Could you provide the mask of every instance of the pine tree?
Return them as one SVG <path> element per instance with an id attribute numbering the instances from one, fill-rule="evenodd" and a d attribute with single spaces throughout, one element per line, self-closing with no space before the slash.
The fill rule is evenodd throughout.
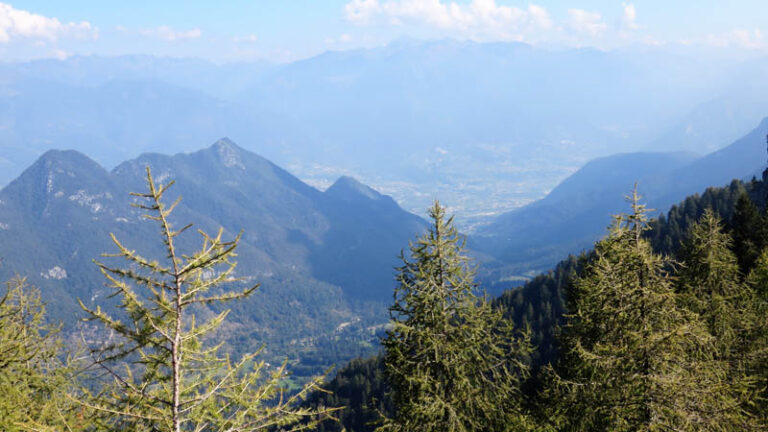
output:
<path id="1" fill-rule="evenodd" d="M 221 352 L 222 344 L 210 345 L 213 333 L 227 316 L 227 309 L 205 322 L 198 322 L 195 312 L 206 306 L 240 298 L 251 294 L 258 286 L 235 291 L 228 288 L 239 281 L 233 277 L 236 263 L 232 260 L 240 236 L 231 241 L 222 241 L 222 229 L 214 237 L 201 231 L 202 249 L 186 256 L 177 249 L 177 237 L 186 231 L 190 225 L 175 231 L 169 217 L 181 198 L 166 206 L 163 197 L 173 182 L 157 186 L 147 168 L 148 192 L 131 194 L 143 201 L 134 205 L 148 213 L 144 217 L 159 224 L 166 253 L 165 261 L 146 258 L 127 248 L 112 234 L 112 239 L 119 252 L 105 256 L 124 259 L 130 265 L 121 267 L 96 262 L 120 301 L 119 313 L 109 313 L 99 307 L 92 309 L 80 303 L 92 320 L 103 324 L 113 337 L 109 344 L 93 350 L 94 361 L 111 382 L 104 390 L 82 404 L 103 414 L 99 419 L 102 427 L 112 430 L 155 431 L 252 431 L 292 425 L 297 429 L 311 427 L 313 422 L 306 419 L 328 412 L 296 407 L 296 403 L 318 386 L 319 379 L 312 381 L 295 394 L 289 395 L 282 392 L 281 383 L 286 376 L 285 365 L 273 369 L 263 361 L 256 361 L 257 351 L 235 362 Z"/>
<path id="2" fill-rule="evenodd" d="M 66 395 L 74 391 L 73 371 L 58 358 L 63 355 L 62 344 L 58 337 L 59 328 L 45 323 L 45 308 L 36 289 L 27 285 L 24 279 L 17 277 L 6 283 L 6 293 L 0 300 L 0 395 L 0 430 L 7 432 L 35 430 L 39 431 L 72 430 L 82 430 L 87 422 L 82 408 L 74 405 Z"/>
<path id="3" fill-rule="evenodd" d="M 399 284 L 395 291 L 395 301 L 390 311 L 393 326 L 382 343 L 385 349 L 385 360 L 395 414 L 380 427 L 381 431 L 465 432 L 474 431 L 513 431 L 527 429 L 527 418 L 523 413 L 520 400 L 520 383 L 529 373 L 523 361 L 530 352 L 527 336 L 515 337 L 511 328 L 485 299 L 476 295 L 473 274 L 463 250 L 464 244 L 450 218 L 446 218 L 445 209 L 436 202 L 429 212 L 432 222 L 430 230 L 410 247 L 410 257 L 401 256 L 403 262 L 397 278 Z"/>
<path id="4" fill-rule="evenodd" d="M 741 430 L 740 415 L 733 416 L 732 407 L 739 405 L 726 393 L 721 392 L 727 372 L 722 363 L 712 359 L 712 339 L 695 314 L 679 308 L 668 270 L 674 266 L 669 260 L 653 253 L 649 244 L 643 237 L 648 209 L 641 205 L 636 190 L 631 197 L 632 214 L 616 216 L 608 236 L 596 244 L 594 255 L 581 276 L 576 279 L 569 297 L 569 314 L 561 338 L 563 357 L 554 392 L 563 429 L 579 431 Z"/>

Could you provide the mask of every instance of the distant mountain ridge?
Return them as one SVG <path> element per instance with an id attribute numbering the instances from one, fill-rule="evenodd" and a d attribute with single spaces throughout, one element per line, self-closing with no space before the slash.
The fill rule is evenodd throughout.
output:
<path id="1" fill-rule="evenodd" d="M 333 337 L 340 325 L 351 339 L 372 337 L 365 328 L 385 322 L 384 307 L 378 306 L 392 296 L 394 270 L 400 250 L 427 226 L 421 218 L 404 211 L 391 199 L 350 178 L 343 178 L 325 192 L 315 189 L 269 161 L 236 145 L 226 138 L 201 151 L 173 155 L 147 154 L 123 163 L 110 172 L 77 151 L 49 151 L 0 192 L 0 279 L 19 273 L 41 288 L 53 319 L 65 321 L 70 330 L 80 315 L 77 298 L 89 303 L 105 298 L 104 280 L 91 260 L 106 252 L 115 252 L 108 235 L 112 232 L 128 247 L 159 260 L 164 256 L 154 223 L 141 220 L 141 212 L 131 206 L 130 191 L 145 191 L 145 167 L 150 167 L 157 182 L 176 181 L 168 196 L 183 196 L 171 220 L 176 224 L 195 223 L 195 227 L 214 233 L 222 226 L 228 239 L 242 232 L 236 275 L 263 285 L 254 295 L 237 306 L 230 320 L 233 334 L 251 341 L 266 341 L 277 351 L 288 346 L 300 347 L 322 337 Z M 190 252 L 198 249 L 200 239 L 191 231 L 178 239 L 180 247 Z"/>
<path id="2" fill-rule="evenodd" d="M 699 193 L 708 187 L 725 185 L 734 179 L 747 179 L 764 168 L 767 156 L 766 149 L 767 118 L 748 134 L 722 149 L 701 157 L 686 153 L 638 153 L 620 154 L 594 160 L 563 181 L 543 199 L 521 208 L 498 216 L 489 224 L 480 228 L 470 239 L 470 246 L 494 258 L 486 260 L 489 269 L 494 269 L 496 279 L 525 274 L 532 275 L 550 268 L 569 253 L 577 253 L 589 247 L 604 234 L 611 215 L 626 211 L 625 197 L 636 182 L 647 206 L 659 212 L 666 212 L 669 207 L 689 195 Z"/>
<path id="3" fill-rule="evenodd" d="M 214 64 L 200 60 L 179 58 L 74 56 L 65 60 L 40 60 L 21 63 L 0 62 L 0 185 L 7 184 L 49 148 L 75 148 L 109 168 L 146 152 L 178 153 L 194 151 L 198 142 L 212 142 L 225 134 L 278 164 L 312 185 L 331 185 L 341 174 L 355 177 L 391 195 L 409 211 L 420 212 L 436 196 L 456 211 L 459 224 L 468 227 L 487 215 L 507 211 L 540 198 L 586 161 L 619 152 L 683 150 L 701 154 L 724 145 L 764 113 L 768 86 L 762 85 L 768 60 L 742 61 L 659 47 L 640 50 L 549 49 L 516 42 L 494 43 L 449 40 L 429 41 L 402 41 L 385 46 L 347 51 L 332 51 L 288 64 Z"/>

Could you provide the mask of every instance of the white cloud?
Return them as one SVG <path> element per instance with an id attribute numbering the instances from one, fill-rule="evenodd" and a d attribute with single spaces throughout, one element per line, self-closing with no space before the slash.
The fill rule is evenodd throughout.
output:
<path id="1" fill-rule="evenodd" d="M 65 50 L 57 49 L 51 53 L 53 57 L 60 60 L 64 60 L 71 56 L 71 54 Z"/>
<path id="2" fill-rule="evenodd" d="M 242 36 L 236 36 L 232 38 L 233 41 L 237 43 L 254 43 L 258 41 L 258 38 L 256 34 L 248 34 L 250 35 Z"/>
<path id="3" fill-rule="evenodd" d="M 535 5 L 529 5 L 528 10 L 532 23 L 536 26 L 542 29 L 549 29 L 553 26 L 552 21 L 547 10 L 545 8 Z"/>
<path id="4" fill-rule="evenodd" d="M 379 13 L 381 7 L 378 0 L 354 0 L 345 5 L 345 15 L 348 20 L 357 23 L 367 23 L 371 18 L 373 16 Z"/>
<path id="5" fill-rule="evenodd" d="M 160 27 L 139 30 L 139 34 L 143 36 L 151 37 L 160 39 L 171 42 L 183 40 L 197 39 L 202 36 L 202 32 L 198 27 L 187 31 L 177 31 L 167 26 L 158 26 Z"/>
<path id="6" fill-rule="evenodd" d="M 637 18 L 637 13 L 634 4 L 630 3 L 624 3 L 623 6 L 622 28 L 629 30 L 637 30 L 642 27 L 636 22 Z"/>
<path id="7" fill-rule="evenodd" d="M 353 39 L 351 35 L 344 33 L 335 38 L 333 37 L 328 37 L 324 39 L 324 43 L 327 45 L 338 45 L 347 44 L 353 41 Z"/>
<path id="8" fill-rule="evenodd" d="M 607 25 L 603 22 L 602 17 L 599 13 L 591 12 L 579 9 L 568 9 L 569 20 L 568 25 L 571 30 L 578 34 L 586 35 L 592 37 L 597 37 L 607 30 Z"/>
<path id="9" fill-rule="evenodd" d="M 768 49 L 768 45 L 762 32 L 758 29 L 751 30 L 741 29 L 734 29 L 729 32 L 717 35 L 709 35 L 705 40 L 706 44 L 717 47 L 737 47 L 749 49 Z"/>
<path id="10" fill-rule="evenodd" d="M 520 39 L 522 33 L 552 28 L 552 22 L 546 9 L 532 4 L 526 9 L 508 6 L 498 5 L 495 0 L 473 0 L 468 4 L 461 4 L 454 2 L 443 2 L 438 0 L 353 0 L 344 7 L 347 20 L 356 24 L 385 23 L 392 25 L 414 24 L 427 26 L 465 36 L 480 38 Z"/>
<path id="11" fill-rule="evenodd" d="M 7 3 L 0 3 L 0 43 L 7 43 L 16 39 L 32 39 L 54 41 L 62 37 L 85 38 L 98 38 L 98 30 L 93 28 L 88 21 L 62 23 L 57 19 L 17 9 Z"/>

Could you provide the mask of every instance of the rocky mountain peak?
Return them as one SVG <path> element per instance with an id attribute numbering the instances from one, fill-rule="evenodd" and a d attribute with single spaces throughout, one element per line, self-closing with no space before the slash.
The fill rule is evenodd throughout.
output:
<path id="1" fill-rule="evenodd" d="M 219 140 L 212 145 L 211 148 L 217 155 L 220 161 L 228 168 L 233 168 L 246 169 L 245 165 L 242 160 L 242 156 L 243 150 L 228 138 L 225 137 Z"/>

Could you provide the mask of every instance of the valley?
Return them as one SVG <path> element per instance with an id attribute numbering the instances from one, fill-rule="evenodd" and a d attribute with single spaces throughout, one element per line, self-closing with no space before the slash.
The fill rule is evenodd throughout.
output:
<path id="1" fill-rule="evenodd" d="M 544 5 L 507 0 L 335 0 L 328 2 L 149 2 L 104 4 L 91 1 L 4 3 L 0 0 L 0 282 L 0 432 L 651 432 L 735 432 L 768 430 L 768 85 L 768 5 L 549 1 Z"/>
<path id="2" fill-rule="evenodd" d="M 635 151 L 681 151 L 704 155 L 728 144 L 759 122 L 768 110 L 763 101 L 767 90 L 759 73 L 768 67 L 762 60 L 724 60 L 728 54 L 713 52 L 706 56 L 682 55 L 660 48 L 636 56 L 628 52 L 585 49 L 554 50 L 521 43 L 484 43 L 446 39 L 432 42 L 403 41 L 376 48 L 329 52 L 291 63 L 215 64 L 203 60 L 136 56 L 76 56 L 62 61 L 46 60 L 0 64 L 0 184 L 7 184 L 49 148 L 80 150 L 108 169 L 146 152 L 176 153 L 193 151 L 224 136 L 282 166 L 307 183 L 322 190 L 344 175 L 353 177 L 394 198 L 404 209 L 421 216 L 434 198 L 439 198 L 455 212 L 458 224 L 467 232 L 488 222 L 489 218 L 541 199 L 569 175 L 594 158 Z M 726 119 L 716 128 L 712 119 Z"/>

